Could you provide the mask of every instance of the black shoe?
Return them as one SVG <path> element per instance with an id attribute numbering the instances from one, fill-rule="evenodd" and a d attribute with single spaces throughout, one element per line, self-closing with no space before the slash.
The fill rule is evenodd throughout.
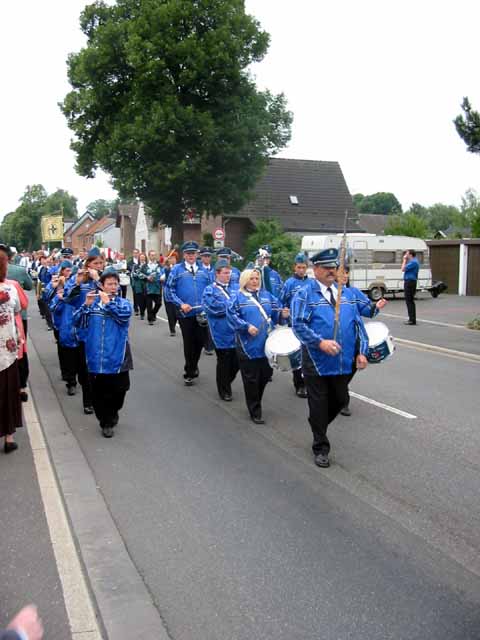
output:
<path id="1" fill-rule="evenodd" d="M 67 385 L 67 395 L 70 396 L 75 396 L 76 394 L 76 386 L 74 385 Z"/>
<path id="2" fill-rule="evenodd" d="M 404 324 L 407 325 L 416 325 L 416 321 L 412 321 L 408 320 L 410 321 L 405 321 Z"/>
<path id="3" fill-rule="evenodd" d="M 251 416 L 251 420 L 256 424 L 260 425 L 265 424 L 265 420 L 263 418 L 259 417 Z"/>
<path id="4" fill-rule="evenodd" d="M 223 401 L 230 402 L 232 401 L 232 394 L 224 393 L 226 394 L 220 394 L 220 396 Z"/>
<path id="5" fill-rule="evenodd" d="M 213 356 L 215 352 L 213 351 L 215 350 L 207 350 L 205 349 L 204 351 L 205 355 L 209 356 Z"/>
<path id="6" fill-rule="evenodd" d="M 315 456 L 315 464 L 319 467 L 324 468 L 328 468 L 330 465 L 329 458 L 327 453 L 320 453 L 316 455 Z"/>
<path id="7" fill-rule="evenodd" d="M 84 409 L 84 414 L 89 415 L 93 414 L 94 412 L 94 410 L 92 406 L 85 406 Z"/>
<path id="8" fill-rule="evenodd" d="M 135 316 L 139 316 L 139 311 L 135 311 Z"/>
<path id="9" fill-rule="evenodd" d="M 148 325 L 151 326 L 153 326 L 154 322 L 152 321 L 148 321 Z"/>
<path id="10" fill-rule="evenodd" d="M 102 428 L 102 433 L 105 438 L 109 438 L 113 437 L 114 433 L 114 431 L 112 427 L 108 427 L 108 426 Z"/>
<path id="11" fill-rule="evenodd" d="M 341 409 L 340 414 L 344 416 L 351 416 L 351 409 L 350 411 L 348 404 Z"/>
<path id="12" fill-rule="evenodd" d="M 174 337 L 176 336 L 176 332 L 174 331 L 172 332 L 170 332 L 170 337 Z"/>
<path id="13" fill-rule="evenodd" d="M 140 317 L 141 320 L 144 320 L 145 318 L 144 314 L 141 314 Z"/>
<path id="14" fill-rule="evenodd" d="M 28 402 L 28 393 L 26 391 L 22 391 L 21 390 L 20 395 L 21 402 Z"/>
<path id="15" fill-rule="evenodd" d="M 118 412 L 117 412 L 114 418 L 112 423 L 112 427 L 114 427 L 118 424 L 119 420 L 119 416 Z"/>
<path id="16" fill-rule="evenodd" d="M 5 442 L 4 446 L 4 450 L 5 454 L 11 453 L 12 452 L 18 449 L 18 444 L 15 442 Z"/>
<path id="17" fill-rule="evenodd" d="M 49 331 L 53 331 L 53 327 L 47 327 L 48 332 Z"/>
<path id="18" fill-rule="evenodd" d="M 185 377 L 184 380 L 185 387 L 186 386 L 192 386 L 194 385 L 194 381 L 193 379 L 189 377 Z"/>
<path id="19" fill-rule="evenodd" d="M 199 376 L 199 369 L 197 368 L 194 373 L 192 377 L 194 378 L 198 378 Z"/>
<path id="20" fill-rule="evenodd" d="M 307 391 L 305 387 L 303 386 L 302 386 L 296 389 L 296 395 L 301 398 L 307 398 Z"/>

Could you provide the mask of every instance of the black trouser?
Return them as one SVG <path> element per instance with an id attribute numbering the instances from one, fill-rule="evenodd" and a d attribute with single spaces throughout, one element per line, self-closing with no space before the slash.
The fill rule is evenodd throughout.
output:
<path id="1" fill-rule="evenodd" d="M 129 372 L 126 371 L 115 374 L 90 374 L 90 382 L 92 390 L 93 406 L 96 416 L 102 428 L 109 427 L 113 427 L 118 418 L 118 413 L 123 406 L 125 396 L 130 387 Z"/>
<path id="2" fill-rule="evenodd" d="M 404 280 L 404 290 L 405 298 L 409 319 L 410 322 L 416 322 L 416 309 L 414 300 L 416 291 L 417 284 L 417 280 Z"/>
<path id="3" fill-rule="evenodd" d="M 84 342 L 80 342 L 78 347 L 71 348 L 69 347 L 62 347 L 64 354 L 64 363 L 67 368 L 66 374 L 67 386 L 75 386 L 77 378 L 82 388 L 83 406 L 88 407 L 92 406 L 92 393 L 86 360 L 85 347 Z"/>
<path id="4" fill-rule="evenodd" d="M 247 359 L 243 353 L 239 355 L 239 366 L 241 373 L 244 388 L 246 403 L 251 417 L 262 418 L 262 408 L 261 403 L 265 387 L 270 380 L 273 372 L 266 357 L 253 359 Z"/>
<path id="5" fill-rule="evenodd" d="M 134 292 L 133 294 L 134 300 L 134 309 L 136 313 L 137 309 L 139 311 L 141 316 L 143 317 L 145 313 L 147 303 L 146 294 L 142 292 L 138 293 Z"/>
<path id="6" fill-rule="evenodd" d="M 121 297 L 125 299 L 127 296 L 127 286 L 129 285 L 120 285 L 121 295 Z"/>
<path id="7" fill-rule="evenodd" d="M 214 350 L 215 348 L 211 335 L 209 327 L 207 326 L 205 342 L 204 346 L 205 350 L 210 352 Z"/>
<path id="8" fill-rule="evenodd" d="M 175 333 L 175 331 L 177 320 L 177 315 L 176 306 L 172 303 L 164 300 L 165 304 L 165 309 L 168 321 L 170 333 Z"/>
<path id="9" fill-rule="evenodd" d="M 182 333 L 185 360 L 184 373 L 184 378 L 193 378 L 197 373 L 198 364 L 203 347 L 205 343 L 205 337 L 206 327 L 200 325 L 197 321 L 195 316 L 184 318 L 180 318 L 179 322 Z"/>
<path id="10" fill-rule="evenodd" d="M 350 400 L 349 385 L 350 383 L 357 371 L 356 362 L 356 360 L 354 360 L 352 366 L 352 370 L 351 374 L 348 374 L 347 387 L 347 402 L 345 406 L 345 409 L 349 407 Z"/>
<path id="11" fill-rule="evenodd" d="M 305 385 L 303 374 L 301 368 L 300 369 L 294 370 L 293 373 L 293 383 L 296 390 L 298 391 L 298 389 L 304 387 Z"/>
<path id="12" fill-rule="evenodd" d="M 37 298 L 37 303 L 40 315 L 43 319 L 45 316 L 45 303 L 41 298 Z"/>
<path id="13" fill-rule="evenodd" d="M 340 411 L 348 402 L 348 384 L 351 374 L 346 375 L 328 376 L 316 376 L 304 375 L 308 395 L 309 415 L 309 421 L 313 435 L 313 442 L 312 449 L 314 454 L 324 453 L 328 453 L 330 449 L 330 445 L 327 435 L 327 429 L 329 424 L 333 421 Z"/>
<path id="14" fill-rule="evenodd" d="M 52 315 L 49 307 L 47 303 L 45 301 L 44 306 L 44 312 L 45 318 L 47 325 L 50 329 L 53 329 L 53 324 Z"/>
<path id="15" fill-rule="evenodd" d="M 232 393 L 231 384 L 237 375 L 239 368 L 238 356 L 235 348 L 229 349 L 215 349 L 217 357 L 216 378 L 217 389 L 220 396 L 229 395 Z"/>
<path id="16" fill-rule="evenodd" d="M 154 322 L 156 319 L 156 315 L 159 310 L 161 306 L 162 302 L 161 294 L 156 294 L 150 293 L 146 295 L 147 319 L 150 322 Z"/>
<path id="17" fill-rule="evenodd" d="M 18 369 L 20 380 L 20 388 L 22 389 L 26 388 L 28 380 L 29 374 L 29 364 L 27 352 L 25 351 L 22 357 L 18 361 Z"/>

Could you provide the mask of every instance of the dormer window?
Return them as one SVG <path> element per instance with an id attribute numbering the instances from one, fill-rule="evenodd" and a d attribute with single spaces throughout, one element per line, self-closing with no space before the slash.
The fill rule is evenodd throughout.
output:
<path id="1" fill-rule="evenodd" d="M 291 204 L 294 205 L 299 205 L 299 201 L 297 196 L 295 195 L 290 195 L 289 198 Z"/>

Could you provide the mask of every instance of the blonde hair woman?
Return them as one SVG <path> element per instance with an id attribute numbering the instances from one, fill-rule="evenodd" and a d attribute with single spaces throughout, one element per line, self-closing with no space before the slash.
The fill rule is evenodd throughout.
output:
<path id="1" fill-rule="evenodd" d="M 261 402 L 266 385 L 270 380 L 273 372 L 265 355 L 265 343 L 270 330 L 283 318 L 287 318 L 289 314 L 289 309 L 282 309 L 279 300 L 269 292 L 261 288 L 261 276 L 258 269 L 245 269 L 240 276 L 240 289 L 237 293 L 234 301 L 227 311 L 227 316 L 229 323 L 236 333 L 237 350 L 247 406 L 252 421 L 256 424 L 264 424 Z"/>

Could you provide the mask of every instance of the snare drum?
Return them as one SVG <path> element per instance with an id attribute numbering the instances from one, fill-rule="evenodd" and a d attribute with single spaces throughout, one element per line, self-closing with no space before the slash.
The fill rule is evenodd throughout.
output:
<path id="1" fill-rule="evenodd" d="M 393 354 L 395 347 L 393 339 L 389 332 L 388 328 L 383 322 L 370 322 L 365 324 L 365 328 L 368 335 L 369 343 L 369 347 L 367 356 L 367 360 L 371 363 L 378 363 L 383 361 Z"/>
<path id="2" fill-rule="evenodd" d="M 279 326 L 270 333 L 266 341 L 265 348 L 265 353 L 272 367 L 282 371 L 289 371 L 301 369 L 301 344 L 290 327 L 284 326 Z"/>

